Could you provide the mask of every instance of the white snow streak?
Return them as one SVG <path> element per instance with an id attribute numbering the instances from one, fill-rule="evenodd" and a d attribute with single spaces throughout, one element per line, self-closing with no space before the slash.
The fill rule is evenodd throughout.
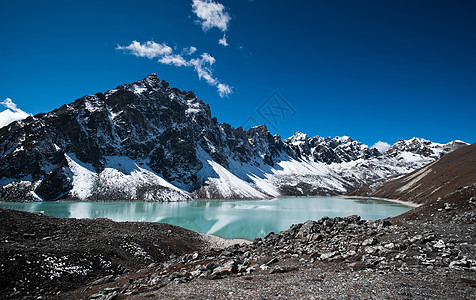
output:
<path id="1" fill-rule="evenodd" d="M 76 158 L 74 154 L 65 154 L 65 158 L 67 159 L 68 165 L 73 175 L 73 187 L 70 193 L 72 196 L 77 197 L 81 199 L 86 199 L 91 195 L 93 191 L 94 185 L 97 179 L 97 174 L 93 171 L 93 167 L 89 164 L 84 163 L 80 161 Z"/>

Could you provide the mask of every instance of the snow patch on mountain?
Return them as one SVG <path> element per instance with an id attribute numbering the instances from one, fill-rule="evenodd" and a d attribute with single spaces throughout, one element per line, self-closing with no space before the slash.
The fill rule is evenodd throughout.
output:
<path id="1" fill-rule="evenodd" d="M 171 184 L 159 175 L 155 173 L 142 163 L 134 161 L 127 157 L 106 157 L 105 169 L 99 173 L 95 172 L 93 167 L 78 160 L 74 154 L 65 154 L 69 168 L 72 174 L 72 188 L 70 192 L 71 197 L 77 198 L 81 200 L 93 200 L 105 197 L 102 195 L 108 195 L 112 198 L 102 200 L 119 200 L 124 199 L 154 201 L 181 201 L 191 199 L 189 194 Z"/>
<path id="2" fill-rule="evenodd" d="M 252 186 L 250 182 L 247 182 L 237 176 L 213 160 L 211 157 L 203 148 L 199 147 L 197 151 L 198 156 L 203 166 L 197 175 L 206 184 L 201 189 L 198 196 L 204 198 L 226 199 L 239 198 L 250 199 L 260 199 L 269 197 L 268 195 L 261 192 Z"/>
<path id="3" fill-rule="evenodd" d="M 214 171 L 218 176 L 217 178 L 209 177 L 206 183 L 211 186 L 215 187 L 220 195 L 225 198 L 231 198 L 235 196 L 242 198 L 254 198 L 256 199 L 265 198 L 268 196 L 258 191 L 254 188 L 248 183 L 238 178 L 225 168 L 219 164 L 211 160 L 207 160 L 207 163 L 212 167 Z"/>
<path id="4" fill-rule="evenodd" d="M 110 156 L 106 158 L 105 169 L 102 171 L 100 176 L 108 180 L 112 186 L 120 186 L 122 181 L 127 186 L 133 187 L 132 191 L 145 184 L 161 187 L 172 190 L 183 196 L 184 200 L 190 197 L 187 193 L 168 182 L 161 176 L 150 169 L 145 162 L 137 162 L 127 157 L 115 156 Z M 108 179 L 111 178 L 104 174 L 107 172 L 112 172 L 116 174 L 117 181 Z"/>
<path id="5" fill-rule="evenodd" d="M 416 172 L 407 178 L 408 182 L 404 185 L 397 189 L 398 192 L 406 191 L 412 187 L 425 176 L 432 172 L 430 166 L 428 166 L 421 169 L 417 172 Z"/>
<path id="6" fill-rule="evenodd" d="M 91 165 L 82 162 L 76 158 L 75 154 L 70 153 L 65 155 L 69 168 L 72 174 L 73 187 L 70 192 L 72 196 L 83 200 L 87 198 L 92 195 L 95 184 L 97 180 L 97 175 L 94 171 L 94 169 Z"/>
<path id="7" fill-rule="evenodd" d="M 148 87 L 146 87 L 142 84 L 137 85 L 135 84 L 130 88 L 130 92 L 131 91 L 136 94 L 141 94 L 148 89 L 146 88 Z"/>

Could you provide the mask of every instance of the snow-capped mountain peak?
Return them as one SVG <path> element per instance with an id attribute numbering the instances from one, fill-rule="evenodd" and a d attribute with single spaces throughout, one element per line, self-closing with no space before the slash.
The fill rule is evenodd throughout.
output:
<path id="1" fill-rule="evenodd" d="M 399 140 L 384 153 L 389 156 L 395 156 L 403 152 L 408 152 L 424 156 L 425 157 L 431 157 L 435 159 L 439 158 L 445 154 L 463 146 L 468 145 L 467 143 L 459 141 L 455 141 L 444 144 L 437 143 L 421 138 L 414 137 L 409 140 Z"/>
<path id="2" fill-rule="evenodd" d="M 171 201 L 199 198 L 259 198 L 283 195 L 331 195 L 345 193 L 359 186 L 411 171 L 438 158 L 446 153 L 465 144 L 457 141 L 443 145 L 416 138 L 406 141 L 398 141 L 383 154 L 349 137 L 311 137 L 299 131 L 283 142 L 279 135 L 272 136 L 264 124 L 247 130 L 236 129 L 225 123 L 220 124 L 213 118 L 209 107 L 193 93 L 173 88 L 154 73 L 136 82 L 119 86 L 109 91 L 86 96 L 46 114 L 40 114 L 9 125 L 0 129 L 0 201 L 75 199 L 86 201 L 103 200 L 126 200 Z"/>
<path id="3" fill-rule="evenodd" d="M 298 131 L 295 133 L 289 138 L 285 140 L 286 143 L 297 144 L 301 144 L 299 143 L 306 142 L 308 139 L 308 135 L 303 133 L 299 131 Z"/>

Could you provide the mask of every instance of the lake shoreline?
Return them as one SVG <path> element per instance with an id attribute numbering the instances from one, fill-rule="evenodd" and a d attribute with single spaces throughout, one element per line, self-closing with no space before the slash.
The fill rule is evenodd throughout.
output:
<path id="1" fill-rule="evenodd" d="M 346 196 L 342 195 L 344 196 L 338 196 L 340 197 L 352 199 L 361 199 L 378 200 L 391 202 L 400 204 L 415 208 L 420 206 L 423 205 L 423 204 L 406 201 L 401 200 L 397 199 L 393 199 L 377 197 L 357 196 Z"/>

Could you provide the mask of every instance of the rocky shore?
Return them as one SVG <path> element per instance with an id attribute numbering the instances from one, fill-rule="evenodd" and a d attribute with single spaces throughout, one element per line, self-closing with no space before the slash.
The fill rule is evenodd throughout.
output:
<path id="1" fill-rule="evenodd" d="M 131 222 L 118 223 L 107 219 L 67 219 L 55 218 L 27 212 L 0 209 L 0 299 L 28 299 L 49 298 L 58 293 L 74 289 L 101 278 L 105 282 L 122 274 L 131 273 L 155 263 L 167 262 L 172 254 L 177 256 L 207 248 L 211 244 L 198 233 L 167 224 Z"/>
<path id="2" fill-rule="evenodd" d="M 288 230 L 270 234 L 264 238 L 256 238 L 253 242 L 225 240 L 200 234 L 170 225 L 151 223 L 118 223 L 107 220 L 88 220 L 60 219 L 20 212 L 1 210 L 1 297 L 7 299 L 254 299 L 436 299 L 475 299 L 476 292 L 476 184 L 462 188 L 436 201 L 423 205 L 395 218 L 374 221 L 362 220 L 357 216 L 329 218 L 292 225 Z"/>
<path id="3" fill-rule="evenodd" d="M 278 233 L 271 233 L 263 239 L 257 238 L 250 244 L 235 245 L 227 248 L 193 253 L 173 259 L 158 266 L 141 271 L 132 278 L 128 275 L 104 286 L 91 286 L 80 292 L 89 292 L 89 299 L 107 299 L 116 298 L 141 299 L 145 298 L 190 299 L 317 299 L 340 298 L 365 299 L 473 299 L 476 295 L 476 197 L 476 185 L 460 189 L 435 203 L 430 203 L 397 218 L 373 221 L 362 220 L 357 215 L 341 218 L 325 218 L 291 226 L 288 230 Z M 430 216 L 421 221 L 417 215 Z"/>

